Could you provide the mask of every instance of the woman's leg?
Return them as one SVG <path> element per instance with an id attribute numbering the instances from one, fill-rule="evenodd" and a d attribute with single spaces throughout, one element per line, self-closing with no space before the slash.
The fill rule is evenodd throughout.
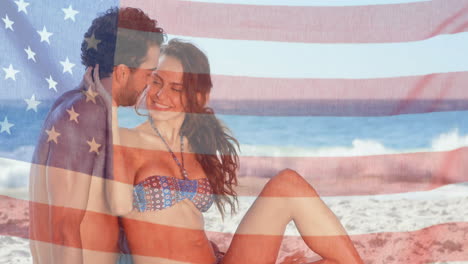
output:
<path id="1" fill-rule="evenodd" d="M 320 198 L 314 189 L 303 177 L 293 170 L 287 169 L 280 172 L 267 183 L 258 197 L 242 220 L 236 232 L 223 260 L 222 264 L 241 263 L 275 263 L 286 226 L 290 221 L 294 221 L 305 243 L 316 253 L 324 259 L 318 262 L 322 264 L 357 263 L 363 263 L 346 232 L 334 214 Z"/>

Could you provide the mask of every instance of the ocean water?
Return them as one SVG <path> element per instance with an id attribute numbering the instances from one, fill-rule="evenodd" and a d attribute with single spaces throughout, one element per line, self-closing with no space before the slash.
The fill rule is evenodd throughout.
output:
<path id="1" fill-rule="evenodd" d="M 241 145 L 241 154 L 252 156 L 346 156 L 369 155 L 426 151 L 440 151 L 453 149 L 468 145 L 468 111 L 447 111 L 443 112 L 422 113 L 387 116 L 275 116 L 253 115 L 236 115 L 218 114 L 217 116 L 232 132 Z M 146 117 L 136 115 L 133 108 L 120 108 L 119 113 L 119 125 L 123 127 L 132 128 L 146 121 Z"/>
<path id="2" fill-rule="evenodd" d="M 450 111 L 383 116 L 379 116 L 307 115 L 303 112 L 299 115 L 272 116 L 264 115 L 228 114 L 229 110 L 215 108 L 218 118 L 229 128 L 240 143 L 240 155 L 245 156 L 310 157 L 333 156 L 339 157 L 346 156 L 356 156 L 419 152 L 424 151 L 443 151 L 468 146 L 468 111 Z M 43 122 L 53 101 L 44 102 L 39 105 L 38 112 L 26 111 L 26 103 L 21 101 L 8 101 L 0 103 L 0 123 L 7 116 L 9 122 L 15 124 L 11 129 L 11 134 L 4 132 L 0 133 L 0 187 L 7 188 L 27 186 L 29 165 Z M 123 127 L 132 128 L 146 121 L 146 117 L 137 116 L 133 108 L 119 108 L 119 125 Z"/>
<path id="3" fill-rule="evenodd" d="M 426 151 L 443 151 L 468 146 L 468 111 L 445 111 L 443 112 L 419 113 L 385 116 L 319 116 L 315 115 L 283 116 L 252 115 L 238 114 L 217 114 L 218 118 L 230 129 L 241 145 L 241 155 L 258 156 L 341 156 L 372 155 L 381 154 Z M 26 161 L 30 161 L 32 153 L 44 119 L 52 102 L 44 102 L 39 105 L 38 112 L 26 111 L 26 103 L 20 101 L 10 102 L 1 101 L 0 106 L 0 123 L 7 116 L 9 122 L 15 124 L 11 129 L 11 134 L 4 132 L 0 133 L 0 157 Z M 132 108 L 119 108 L 119 126 L 131 128 L 146 121 L 146 117 L 138 116 Z M 226 112 L 224 108 L 219 111 L 215 107 L 215 112 Z"/>

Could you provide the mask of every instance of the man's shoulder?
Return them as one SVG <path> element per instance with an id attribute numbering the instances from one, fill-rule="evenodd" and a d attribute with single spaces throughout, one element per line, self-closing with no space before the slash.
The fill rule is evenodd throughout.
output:
<path id="1" fill-rule="evenodd" d="M 109 138 L 110 140 L 107 118 L 107 112 L 104 104 L 96 97 L 94 102 L 86 97 L 84 89 L 73 89 L 60 96 L 55 102 L 48 114 L 45 121 L 41 132 L 33 159 L 34 163 L 85 173 L 91 175 L 103 175 L 102 171 L 108 151 Z"/>
<path id="2" fill-rule="evenodd" d="M 76 111 L 79 110 L 84 114 L 105 114 L 106 110 L 105 106 L 102 102 L 98 94 L 94 92 L 89 92 L 85 90 L 80 88 L 76 88 L 66 92 L 57 98 L 56 102 L 52 108 L 53 111 L 60 111 L 70 109 L 73 107 Z"/>
<path id="3" fill-rule="evenodd" d="M 85 89 L 77 88 L 72 90 L 68 91 L 63 94 L 56 100 L 49 113 L 47 119 L 48 123 L 54 123 L 66 121 L 71 121 L 78 124 L 82 121 L 83 125 L 92 123 L 93 125 L 106 124 L 105 120 L 107 116 L 107 110 L 98 95 L 93 93 L 89 94 Z"/>

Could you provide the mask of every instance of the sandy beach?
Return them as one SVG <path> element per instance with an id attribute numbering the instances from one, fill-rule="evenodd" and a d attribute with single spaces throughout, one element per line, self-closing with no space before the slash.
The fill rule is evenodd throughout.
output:
<path id="1" fill-rule="evenodd" d="M 366 264 L 426 263 L 468 263 L 468 208 L 468 183 L 460 183 L 448 185 L 429 191 L 379 195 L 341 196 L 323 196 L 322 200 L 326 203 L 340 220 L 354 243 L 358 251 Z M 27 188 L 1 190 L 0 203 L 0 263 L 33 263 L 29 252 L 28 229 L 28 217 Z M 216 242 L 221 250 L 226 250 L 239 222 L 254 200 L 254 196 L 244 196 L 248 191 L 253 195 L 259 190 L 242 189 L 242 185 L 247 186 L 259 185 L 264 179 L 243 177 L 240 182 L 241 186 L 238 192 L 245 194 L 239 198 L 239 212 L 235 215 L 227 217 L 223 223 L 219 214 L 214 206 L 205 214 L 205 225 L 209 238 Z M 277 262 L 278 264 L 307 263 L 321 258 L 306 247 L 295 228 L 294 223 L 289 223 Z M 322 188 L 327 185 L 323 182 L 318 189 L 322 192 L 327 192 Z M 347 186 L 344 182 L 341 186 Z"/>

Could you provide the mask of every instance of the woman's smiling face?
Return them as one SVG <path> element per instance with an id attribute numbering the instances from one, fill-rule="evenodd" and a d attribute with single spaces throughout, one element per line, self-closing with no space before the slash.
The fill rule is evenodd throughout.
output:
<path id="1" fill-rule="evenodd" d="M 150 85 L 146 99 L 146 105 L 153 119 L 162 121 L 171 119 L 185 115 L 184 108 L 186 101 L 186 91 L 184 91 L 183 82 L 183 67 L 180 61 L 174 57 L 165 55 L 160 58 L 158 69 L 154 72 L 152 81 Z"/>

